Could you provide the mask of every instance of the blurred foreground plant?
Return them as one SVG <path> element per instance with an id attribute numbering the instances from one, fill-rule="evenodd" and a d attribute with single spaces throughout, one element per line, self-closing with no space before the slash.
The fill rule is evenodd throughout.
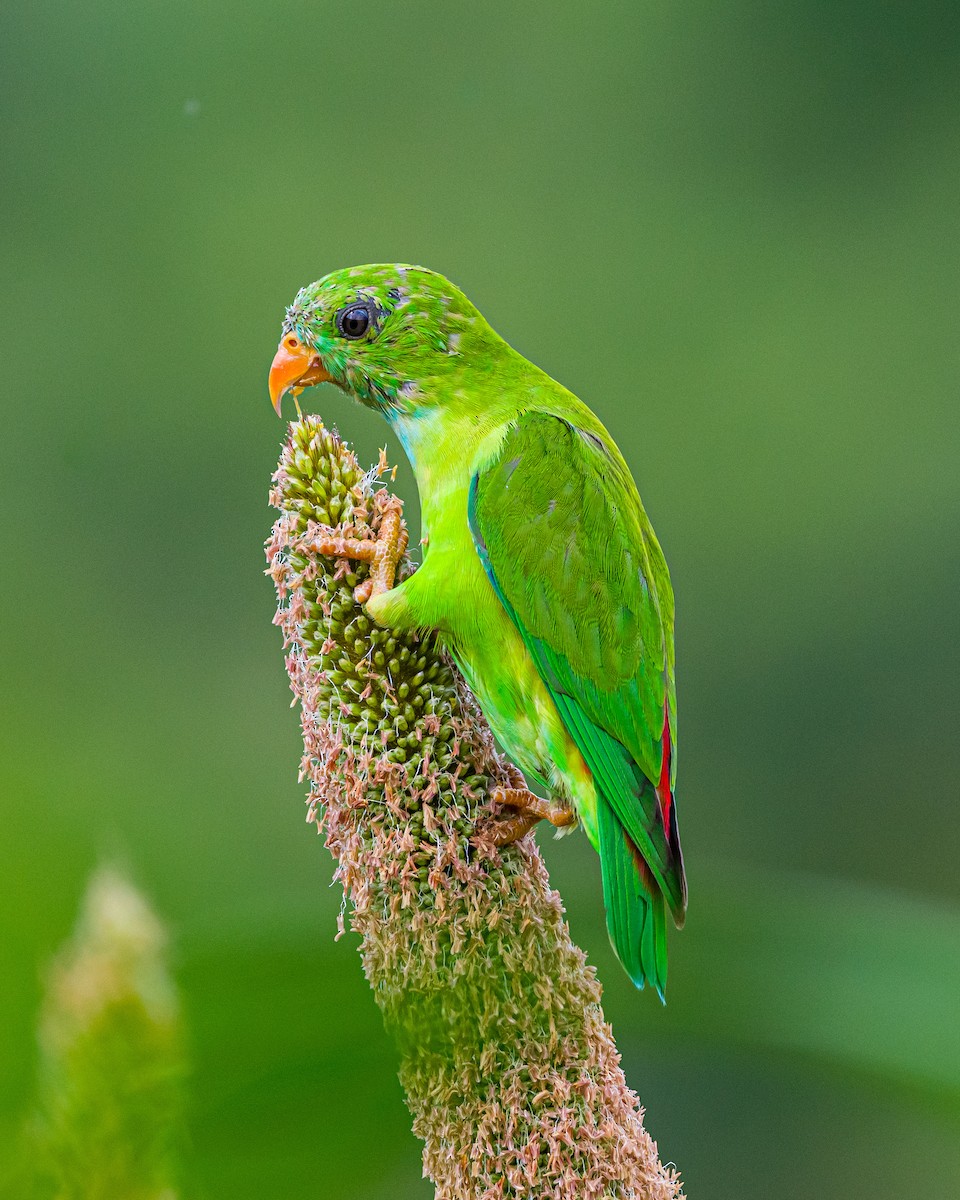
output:
<path id="1" fill-rule="evenodd" d="M 40 1029 L 41 1067 L 38 1110 L 25 1135 L 22 1177 L 15 1195 L 36 1200 L 175 1200 L 175 1164 L 182 1128 L 182 1084 L 184 1069 L 177 999 L 165 962 L 166 933 L 140 893 L 116 871 L 102 869 L 91 880 L 76 931 L 51 968 Z"/>
<path id="2" fill-rule="evenodd" d="M 281 513 L 266 549 L 280 604 L 275 620 L 283 631 L 292 688 L 300 702 L 304 749 L 300 775 L 309 779 L 308 815 L 326 835 L 360 940 L 364 969 L 400 1054 L 400 1076 L 424 1151 L 424 1168 L 443 1200 L 514 1196 L 672 1198 L 681 1195 L 677 1174 L 661 1165 L 636 1095 L 628 1088 L 600 1004 L 601 987 L 570 935 L 532 836 L 499 850 L 483 829 L 495 814 L 489 796 L 494 785 L 518 786 L 515 770 L 498 755 L 488 728 L 461 678 L 433 640 L 378 627 L 354 600 L 354 588 L 366 578 L 368 566 L 319 555 L 317 541 L 331 530 L 346 538 L 375 538 L 384 513 L 399 511 L 399 501 L 376 484 L 387 463 L 366 475 L 343 443 L 313 416 L 291 425 L 270 498 Z"/>

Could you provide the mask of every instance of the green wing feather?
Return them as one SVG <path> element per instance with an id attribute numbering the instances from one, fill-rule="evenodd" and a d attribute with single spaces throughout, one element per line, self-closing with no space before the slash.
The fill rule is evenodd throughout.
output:
<path id="1" fill-rule="evenodd" d="M 567 728 L 585 758 L 601 794 L 597 822 L 610 936 L 627 970 L 639 984 L 652 978 L 661 993 L 666 971 L 663 897 L 681 925 L 686 907 L 686 890 L 675 815 L 665 829 L 656 787 L 663 763 L 665 711 L 669 719 L 670 745 L 676 747 L 676 707 L 673 674 L 673 598 L 666 566 L 626 465 L 599 428 L 582 428 L 548 412 L 527 412 L 509 428 L 497 459 L 473 478 L 468 518 L 482 561 L 498 595 L 521 634 Z"/>

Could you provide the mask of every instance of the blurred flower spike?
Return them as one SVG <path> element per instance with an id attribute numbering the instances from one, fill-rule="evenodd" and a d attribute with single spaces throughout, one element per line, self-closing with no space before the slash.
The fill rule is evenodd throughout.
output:
<path id="1" fill-rule="evenodd" d="M 100 869 L 90 883 L 75 933 L 52 965 L 40 1028 L 41 1068 L 38 1111 L 28 1130 L 24 1196 L 73 1200 L 175 1200 L 176 1162 L 182 1138 L 184 1061 L 177 996 L 165 963 L 166 931 L 141 894 L 115 869 Z"/>

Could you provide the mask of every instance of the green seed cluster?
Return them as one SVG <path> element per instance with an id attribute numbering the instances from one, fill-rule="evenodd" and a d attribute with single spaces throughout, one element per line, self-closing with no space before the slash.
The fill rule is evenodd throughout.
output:
<path id="1" fill-rule="evenodd" d="M 377 818 L 409 833 L 416 845 L 410 856 L 418 881 L 425 886 L 441 851 L 466 863 L 472 854 L 470 838 L 476 831 L 472 820 L 446 811 L 455 796 L 475 803 L 486 794 L 490 780 L 486 773 L 465 772 L 457 753 L 461 730 L 457 681 L 450 663 L 432 638 L 378 626 L 354 600 L 354 588 L 368 576 L 368 564 L 320 556 L 312 547 L 320 531 L 358 539 L 376 538 L 385 491 L 376 489 L 377 475 L 362 472 L 356 460 L 315 417 L 294 424 L 278 473 L 273 501 L 286 516 L 288 584 L 297 581 L 301 601 L 291 638 L 307 657 L 311 674 L 310 710 L 316 723 L 334 726 L 344 746 L 342 775 L 354 770 L 357 756 L 368 762 L 362 802 Z M 411 570 L 404 562 L 401 579 Z"/>

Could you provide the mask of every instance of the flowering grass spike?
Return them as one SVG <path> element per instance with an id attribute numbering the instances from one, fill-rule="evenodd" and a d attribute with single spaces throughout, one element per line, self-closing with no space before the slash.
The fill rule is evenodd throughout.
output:
<path id="1" fill-rule="evenodd" d="M 328 554 L 330 544 L 376 545 L 385 525 L 395 527 L 398 547 L 405 536 L 399 504 L 315 416 L 290 425 L 270 499 L 280 512 L 266 551 L 280 602 L 276 620 L 284 634 L 287 668 L 300 706 L 304 745 L 301 775 L 309 781 L 308 811 L 336 858 L 368 980 L 400 1052 L 400 1076 L 424 1151 L 424 1168 L 442 1200 L 522 1196 L 672 1200 L 681 1194 L 677 1174 L 661 1166 L 635 1094 L 627 1087 L 600 1003 L 600 988 L 581 951 L 572 944 L 559 902 L 531 837 L 500 845 L 495 831 L 505 818 L 497 789 L 518 784 L 516 770 L 500 757 L 472 695 L 433 637 L 378 625 L 361 604 L 379 564 L 374 553 L 354 561 Z M 396 565 L 401 580 L 411 571 L 401 554 Z"/>

